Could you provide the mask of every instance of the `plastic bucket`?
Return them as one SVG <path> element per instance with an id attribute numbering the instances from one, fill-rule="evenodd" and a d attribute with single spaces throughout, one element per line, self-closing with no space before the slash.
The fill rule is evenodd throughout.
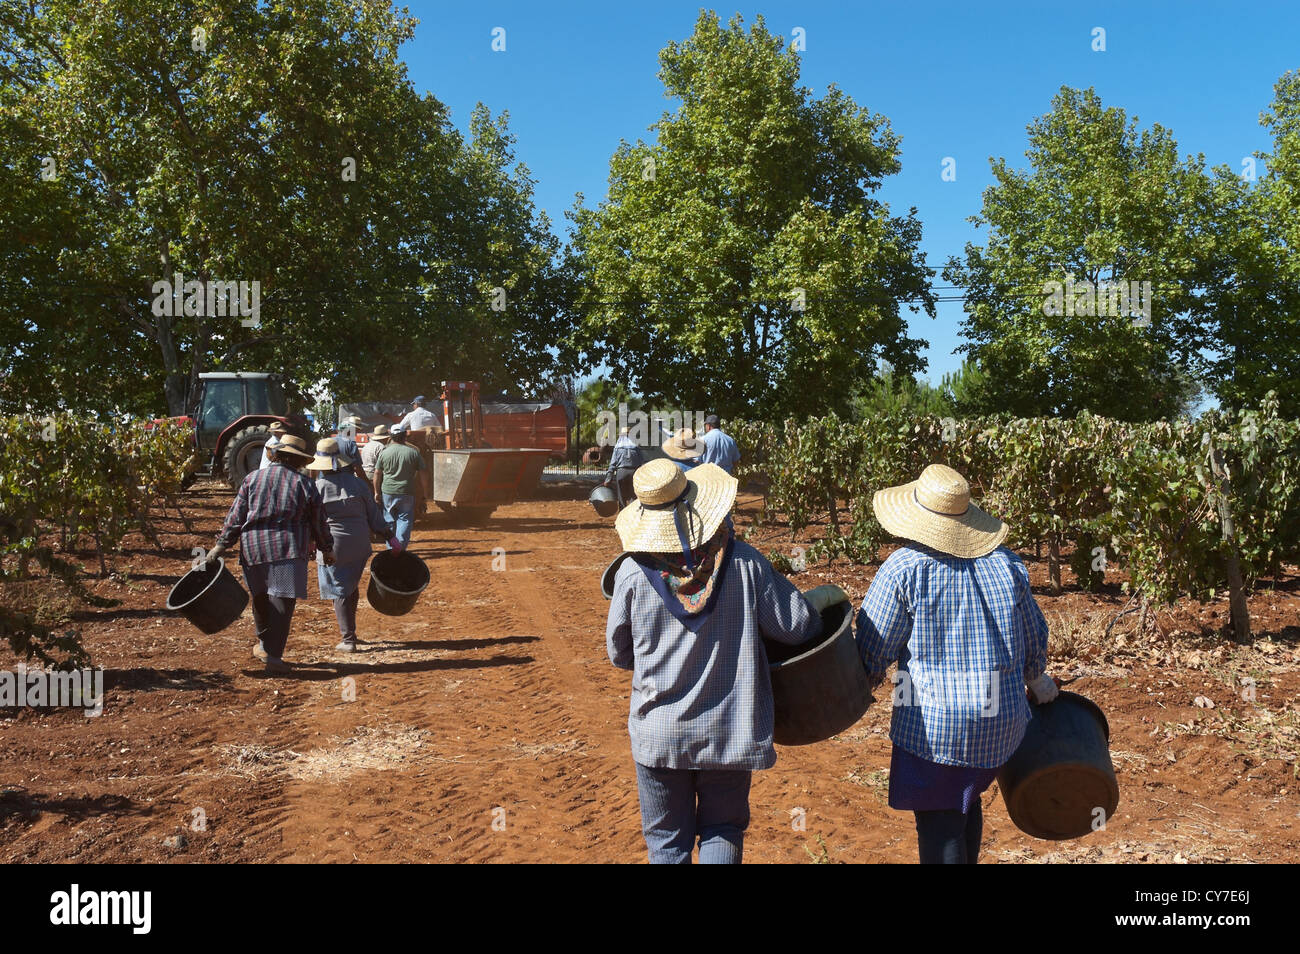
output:
<path id="1" fill-rule="evenodd" d="M 1011 820 L 1026 834 L 1046 840 L 1074 839 L 1087 835 L 1112 817 L 1119 803 L 1119 790 L 1109 751 L 1109 727 L 1103 712 L 1091 700 L 1072 692 L 1061 691 L 1053 702 L 1042 705 L 1031 704 L 1031 717 L 1022 743 L 998 774 L 998 783 Z"/>
<path id="2" fill-rule="evenodd" d="M 370 579 L 367 591 L 367 601 L 376 611 L 389 616 L 401 616 L 413 609 L 421 592 L 426 588 L 430 580 L 429 570 L 423 561 L 408 551 L 383 550 L 374 557 L 370 566 Z"/>
<path id="3" fill-rule="evenodd" d="M 589 501 L 599 516 L 606 517 L 615 515 L 619 510 L 617 497 L 612 489 L 602 485 L 595 488 L 589 496 Z"/>
<path id="4" fill-rule="evenodd" d="M 854 639 L 851 623 L 853 615 L 851 603 L 845 601 L 822 612 L 823 634 L 812 642 L 792 646 L 764 639 L 769 662 L 774 704 L 774 742 L 783 745 L 802 745 L 823 741 L 855 724 L 866 711 L 872 701 L 867 675 Z"/>
<path id="5" fill-rule="evenodd" d="M 601 583 L 602 593 L 607 600 L 612 599 L 615 580 L 618 571 L 624 560 L 630 556 L 630 553 L 625 552 L 618 555 L 608 566 L 602 574 Z"/>
<path id="6" fill-rule="evenodd" d="M 224 559 L 219 558 L 213 566 L 203 565 L 187 573 L 174 585 L 169 594 L 166 608 L 180 613 L 204 633 L 214 634 L 227 627 L 241 616 L 249 601 L 249 596 L 240 583 L 226 567 Z"/>

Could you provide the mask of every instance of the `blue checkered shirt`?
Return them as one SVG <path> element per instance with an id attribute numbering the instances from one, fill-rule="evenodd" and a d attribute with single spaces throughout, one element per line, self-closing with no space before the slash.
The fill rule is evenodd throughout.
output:
<path id="1" fill-rule="evenodd" d="M 633 671 L 629 731 L 634 761 L 649 767 L 687 769 L 765 769 L 774 764 L 772 691 L 763 637 L 790 644 L 800 643 L 820 633 L 820 618 L 794 586 L 747 543 L 735 539 L 729 564 L 710 617 L 693 633 L 671 614 L 640 566 L 628 558 L 617 571 L 607 624 L 607 651 L 613 665 Z"/>
<path id="2" fill-rule="evenodd" d="M 856 619 L 856 637 L 873 684 L 883 680 L 890 664 L 898 660 L 890 736 L 894 744 L 923 759 L 945 765 L 992 768 L 1002 765 L 1021 743 L 1029 716 L 1024 684 L 1044 673 L 1049 627 L 1030 590 L 1028 572 L 1019 557 L 1003 546 L 978 559 L 957 558 L 911 544 L 892 553 L 875 576 Z"/>

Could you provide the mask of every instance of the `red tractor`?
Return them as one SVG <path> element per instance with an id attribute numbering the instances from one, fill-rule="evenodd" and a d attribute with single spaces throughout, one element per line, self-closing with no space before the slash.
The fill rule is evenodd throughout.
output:
<path id="1" fill-rule="evenodd" d="M 264 444 L 270 436 L 269 425 L 278 420 L 291 433 L 303 438 L 309 450 L 314 450 L 316 438 L 302 414 L 290 414 L 283 376 L 266 373 L 230 372 L 212 372 L 199 375 L 199 390 L 195 416 L 175 419 L 193 424 L 197 455 L 200 461 L 199 471 L 185 478 L 187 484 L 200 476 L 223 477 L 232 488 L 237 488 L 247 474 L 261 465 Z"/>

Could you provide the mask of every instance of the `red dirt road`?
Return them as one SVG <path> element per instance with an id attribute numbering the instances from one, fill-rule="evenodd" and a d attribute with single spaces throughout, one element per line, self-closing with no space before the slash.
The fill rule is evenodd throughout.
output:
<path id="1" fill-rule="evenodd" d="M 402 618 L 381 617 L 362 600 L 358 630 L 371 644 L 352 658 L 333 651 L 338 634 L 330 605 L 313 597 L 299 603 L 286 657 L 300 668 L 295 678 L 268 679 L 252 656 L 252 613 L 212 638 L 162 609 L 170 582 L 187 568 L 190 547 L 210 545 L 229 498 L 225 491 L 207 486 L 183 498 L 196 532 L 164 523 L 162 556 L 141 545 L 119 562 L 133 567 L 125 580 L 99 582 L 97 592 L 123 601 L 117 608 L 85 611 L 77 622 L 97 663 L 108 667 L 104 715 L 0 709 L 0 860 L 12 861 L 591 861 L 642 862 L 645 856 L 626 730 L 629 676 L 607 663 L 599 574 L 620 548 L 612 528 L 580 500 L 537 500 L 498 509 L 487 528 L 454 528 L 437 516 L 417 527 L 412 550 L 429 562 L 434 580 L 414 612 Z M 1292 626 L 1300 619 L 1300 596 L 1281 588 L 1251 601 L 1274 638 L 1242 650 L 1199 633 L 1222 607 L 1199 608 L 1185 623 L 1166 615 L 1162 640 L 1148 647 L 1070 644 L 1070 619 L 1113 615 L 1123 599 L 1075 592 L 1040 599 L 1054 628 L 1054 673 L 1081 676 L 1073 686 L 1107 710 L 1122 801 L 1107 830 L 1068 844 L 1035 841 L 1011 826 L 995 788 L 985 795 L 984 861 L 1300 861 L 1300 800 L 1295 757 L 1300 659 Z M 917 851 L 911 817 L 886 806 L 888 699 L 843 735 L 820 745 L 779 749 L 777 767 L 755 775 L 745 859 L 751 862 L 913 862 Z M 834 579 L 860 602 L 872 569 L 822 565 L 794 577 L 801 589 Z M 1259 683 L 1254 703 L 1239 700 L 1237 687 L 1247 673 Z M 1213 710 L 1191 705 L 1198 694 L 1215 701 Z"/>

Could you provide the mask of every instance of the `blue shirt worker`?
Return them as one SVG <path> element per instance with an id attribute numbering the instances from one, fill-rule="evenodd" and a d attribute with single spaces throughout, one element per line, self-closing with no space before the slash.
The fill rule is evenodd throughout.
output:
<path id="1" fill-rule="evenodd" d="M 704 451 L 701 458 L 702 463 L 715 463 L 730 475 L 741 457 L 736 441 L 721 429 L 719 418 L 716 414 L 709 414 L 705 420 L 705 433 L 701 439 L 704 445 Z"/>
<path id="2" fill-rule="evenodd" d="M 856 637 L 873 686 L 883 681 L 889 664 L 898 661 L 890 735 L 893 745 L 888 799 L 891 808 L 914 811 L 921 863 L 976 863 L 982 836 L 981 796 L 1022 741 L 1030 715 L 1025 686 L 1037 704 L 1056 698 L 1058 685 L 1046 674 L 1048 626 L 1032 594 L 1026 568 L 1017 555 L 1002 545 L 1008 526 L 971 502 L 968 482 L 952 468 L 937 464 L 927 467 L 916 481 L 876 492 L 873 499 L 874 515 L 886 530 L 904 541 L 884 562 L 872 582 L 856 620 Z"/>
<path id="3" fill-rule="evenodd" d="M 606 630 L 607 652 L 613 665 L 633 672 L 628 726 L 639 791 L 643 831 L 651 863 L 689 863 L 698 839 L 700 863 L 740 863 L 749 815 L 748 798 L 752 772 L 775 764 L 773 696 L 763 638 L 796 645 L 821 634 L 820 610 L 846 598 L 837 586 L 818 587 L 804 596 L 752 546 L 735 538 L 730 518 L 738 482 L 715 465 L 701 465 L 686 473 L 664 458 L 640 466 L 633 477 L 636 500 L 619 514 L 615 527 L 630 558 L 623 561 L 615 577 Z"/>

